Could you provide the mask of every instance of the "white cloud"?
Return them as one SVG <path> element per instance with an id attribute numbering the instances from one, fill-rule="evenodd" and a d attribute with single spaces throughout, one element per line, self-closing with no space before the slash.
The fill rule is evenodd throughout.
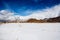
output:
<path id="1" fill-rule="evenodd" d="M 30 18 L 34 18 L 38 20 L 41 19 L 47 18 L 51 18 L 55 17 L 60 16 L 60 5 L 56 5 L 56 6 L 49 8 L 41 10 L 43 11 L 39 10 L 33 11 L 32 14 L 24 17 L 23 18 L 21 17 L 22 20 L 28 20 Z"/>
<path id="2" fill-rule="evenodd" d="M 14 15 L 14 13 L 6 10 L 1 10 L 0 13 L 0 19 L 7 20 L 14 20 L 19 19 L 23 21 L 25 21 L 31 18 L 34 18 L 38 20 L 41 19 L 47 18 L 51 18 L 55 17 L 60 16 L 60 3 L 59 5 L 53 6 L 53 7 L 41 10 L 37 10 L 33 11 L 33 10 L 31 11 L 33 12 L 27 10 L 26 12 L 29 13 L 30 12 L 32 14 L 27 16 Z"/>
<path id="3" fill-rule="evenodd" d="M 15 14 L 7 10 L 1 10 L 0 13 L 0 20 L 6 20 L 10 17 L 14 15 Z"/>

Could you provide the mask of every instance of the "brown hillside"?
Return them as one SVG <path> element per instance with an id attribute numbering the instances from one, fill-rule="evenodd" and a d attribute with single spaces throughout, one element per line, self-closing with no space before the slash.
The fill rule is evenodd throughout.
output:
<path id="1" fill-rule="evenodd" d="M 30 19 L 26 21 L 29 23 L 43 23 L 50 22 L 48 23 L 53 22 L 60 22 L 60 16 L 59 17 L 51 18 L 42 20 Z"/>
<path id="2" fill-rule="evenodd" d="M 60 15 L 59 17 L 51 18 L 46 21 L 48 22 L 60 22 Z"/>
<path id="3" fill-rule="evenodd" d="M 28 20 L 27 21 L 27 22 L 34 23 L 42 23 L 47 21 L 45 20 L 38 20 L 34 19 L 30 19 Z"/>

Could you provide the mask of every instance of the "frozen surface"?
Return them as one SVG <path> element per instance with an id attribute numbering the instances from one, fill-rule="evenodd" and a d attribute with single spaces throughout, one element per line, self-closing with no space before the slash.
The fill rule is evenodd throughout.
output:
<path id="1" fill-rule="evenodd" d="M 0 40 L 60 40 L 60 23 L 7 23 L 9 24 L 4 24 L 0 25 Z"/>

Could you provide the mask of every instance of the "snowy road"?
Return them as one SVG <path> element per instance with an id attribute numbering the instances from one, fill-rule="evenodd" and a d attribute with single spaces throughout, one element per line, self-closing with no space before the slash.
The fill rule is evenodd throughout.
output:
<path id="1" fill-rule="evenodd" d="M 9 24 L 4 24 L 0 25 L 0 40 L 60 40 L 60 23 L 7 23 Z"/>

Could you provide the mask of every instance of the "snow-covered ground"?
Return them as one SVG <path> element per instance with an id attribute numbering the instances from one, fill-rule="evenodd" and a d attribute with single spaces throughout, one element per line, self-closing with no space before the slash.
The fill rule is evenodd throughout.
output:
<path id="1" fill-rule="evenodd" d="M 0 27 L 0 40 L 60 40 L 60 23 L 9 23 L 5 24 L 1 24 Z"/>

